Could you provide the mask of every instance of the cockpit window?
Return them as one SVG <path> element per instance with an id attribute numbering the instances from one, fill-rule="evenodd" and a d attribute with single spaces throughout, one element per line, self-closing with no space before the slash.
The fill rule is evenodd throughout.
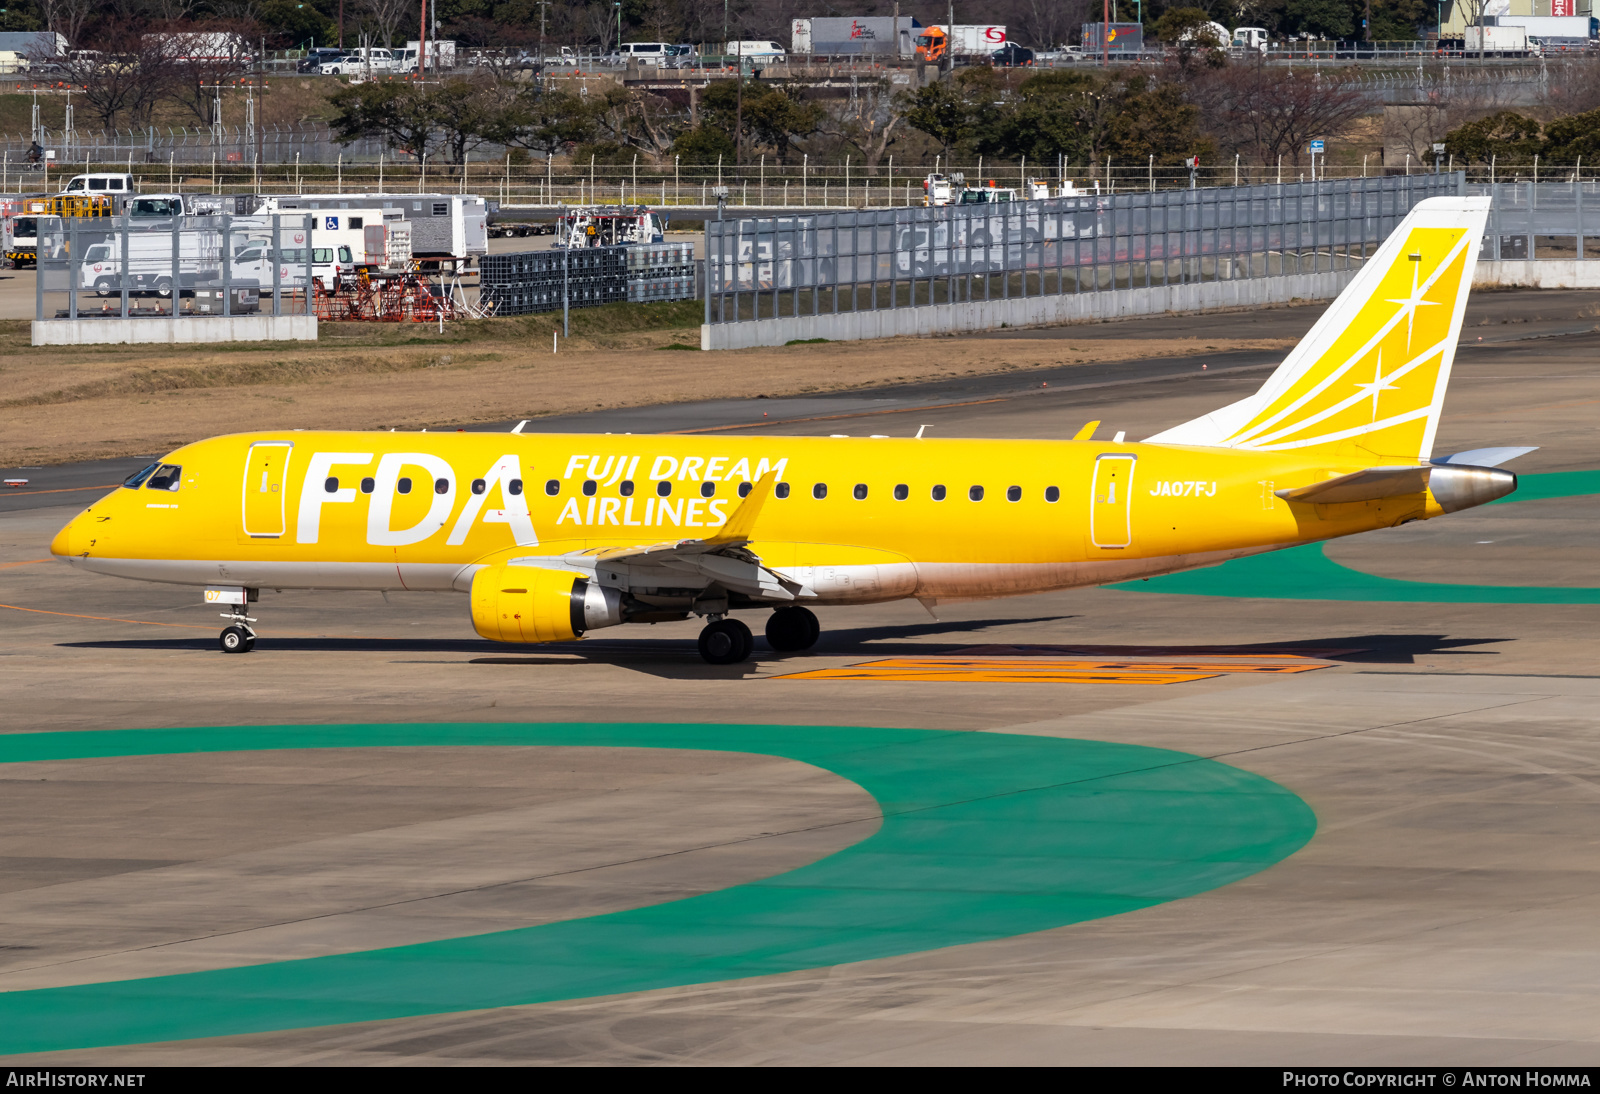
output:
<path id="1" fill-rule="evenodd" d="M 145 488 L 157 490 L 177 491 L 180 485 L 182 470 L 181 466 L 175 465 L 162 464 L 148 480 Z"/>
<path id="2" fill-rule="evenodd" d="M 123 485 L 128 488 L 139 488 L 145 481 L 161 464 L 156 463 L 152 463 L 128 478 Z"/>

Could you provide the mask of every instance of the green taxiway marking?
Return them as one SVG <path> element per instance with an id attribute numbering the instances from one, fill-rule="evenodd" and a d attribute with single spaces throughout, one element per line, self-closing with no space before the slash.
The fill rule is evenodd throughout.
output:
<path id="1" fill-rule="evenodd" d="M 1393 602 L 1538 604 L 1600 604 L 1600 587 L 1506 586 L 1425 582 L 1386 578 L 1351 569 L 1326 557 L 1323 543 L 1313 543 L 1276 552 L 1234 560 L 1220 566 L 1113 585 L 1107 588 L 1139 592 L 1243 598 Z M 1492 504 L 1498 505 L 1600 493 L 1600 471 L 1590 470 L 1519 476 L 1517 492 Z"/>
<path id="2" fill-rule="evenodd" d="M 301 748 L 472 746 L 600 746 L 732 751 L 779 756 L 818 766 L 859 784 L 876 799 L 884 816 L 879 831 L 861 842 L 798 870 L 691 898 L 595 917 L 415 945 L 205 972 L 0 994 L 0 1054 L 250 1033 L 588 997 L 787 972 L 1000 938 L 1122 913 L 1210 890 L 1261 871 L 1306 844 L 1316 828 L 1313 812 L 1299 797 L 1265 778 L 1201 757 L 1141 746 L 1014 735 L 873 728 L 684 724 L 443 724 L 238 728 L 0 735 L 0 762 Z"/>

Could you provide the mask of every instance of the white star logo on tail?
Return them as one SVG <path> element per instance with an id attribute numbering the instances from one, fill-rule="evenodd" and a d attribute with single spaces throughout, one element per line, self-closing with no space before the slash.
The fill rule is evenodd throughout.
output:
<path id="1" fill-rule="evenodd" d="M 1387 302 L 1399 304 L 1407 319 L 1407 350 L 1410 351 L 1416 309 L 1422 306 L 1439 306 L 1439 302 L 1430 301 L 1423 299 L 1427 287 L 1419 288 L 1419 276 L 1420 258 L 1411 260 L 1413 275 L 1412 293 L 1406 298 L 1387 298 Z"/>
<path id="2" fill-rule="evenodd" d="M 1390 383 L 1395 374 L 1386 377 L 1382 374 L 1381 355 L 1382 350 L 1378 350 L 1374 379 L 1371 383 L 1359 383 L 1355 385 L 1366 395 L 1370 395 L 1372 400 L 1372 421 L 1376 422 L 1378 399 L 1382 391 L 1398 390 L 1398 386 Z"/>

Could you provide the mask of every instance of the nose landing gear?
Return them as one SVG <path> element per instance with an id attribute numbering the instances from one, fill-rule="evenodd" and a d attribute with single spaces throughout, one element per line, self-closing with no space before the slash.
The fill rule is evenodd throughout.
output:
<path id="1" fill-rule="evenodd" d="M 256 634 L 250 625 L 258 620 L 247 615 L 249 603 L 258 599 L 259 590 L 243 587 L 206 588 L 204 597 L 208 603 L 229 605 L 230 610 L 219 614 L 231 624 L 224 628 L 217 639 L 219 647 L 223 653 L 247 653 L 253 649 L 256 641 Z"/>

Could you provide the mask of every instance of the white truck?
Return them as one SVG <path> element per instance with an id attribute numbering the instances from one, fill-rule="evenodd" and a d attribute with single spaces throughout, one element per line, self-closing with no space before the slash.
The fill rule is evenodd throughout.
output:
<path id="1" fill-rule="evenodd" d="M 313 275 L 324 291 L 331 292 L 363 271 L 392 271 L 406 268 L 411 260 L 411 232 L 400 211 L 377 208 L 322 210 L 315 212 L 311 239 Z M 272 236 L 269 215 L 253 217 L 243 228 L 245 242 L 237 249 L 234 261 L 237 266 L 260 266 L 262 287 L 270 286 L 272 278 Z M 288 214 L 280 221 L 279 246 L 282 250 L 280 283 L 297 288 L 304 283 L 306 231 L 298 216 Z M 256 274 L 236 272 L 236 276 L 250 277 Z"/>
<path id="2" fill-rule="evenodd" d="M 429 73 L 452 69 L 457 66 L 457 43 L 453 40 L 430 39 L 427 45 L 427 69 Z M 391 71 L 394 75 L 404 75 L 416 72 L 421 45 L 420 40 L 410 40 L 403 49 L 396 50 Z"/>
<path id="3" fill-rule="evenodd" d="M 93 291 L 102 298 L 121 294 L 125 282 L 129 293 L 152 294 L 165 298 L 172 296 L 174 268 L 172 235 L 167 232 L 132 232 L 127 237 L 127 261 L 124 267 L 121 234 L 107 232 L 106 237 L 86 247 L 79 269 L 79 290 Z M 177 286 L 180 292 L 192 290 L 197 282 L 217 279 L 221 265 L 221 233 L 208 229 L 179 231 L 178 236 Z"/>
<path id="4" fill-rule="evenodd" d="M 1523 56 L 1529 51 L 1528 33 L 1524 28 L 1517 26 L 1469 26 L 1464 29 L 1464 51 L 1473 55 L 1480 52 L 1485 54 Z"/>
<path id="5" fill-rule="evenodd" d="M 264 195 L 258 198 L 253 212 L 258 214 L 314 212 L 325 218 L 331 215 L 381 209 L 384 220 L 404 220 L 410 223 L 413 256 L 429 266 L 442 264 L 463 265 L 488 251 L 488 207 L 485 199 L 472 195 L 446 194 L 322 194 L 318 195 Z"/>

